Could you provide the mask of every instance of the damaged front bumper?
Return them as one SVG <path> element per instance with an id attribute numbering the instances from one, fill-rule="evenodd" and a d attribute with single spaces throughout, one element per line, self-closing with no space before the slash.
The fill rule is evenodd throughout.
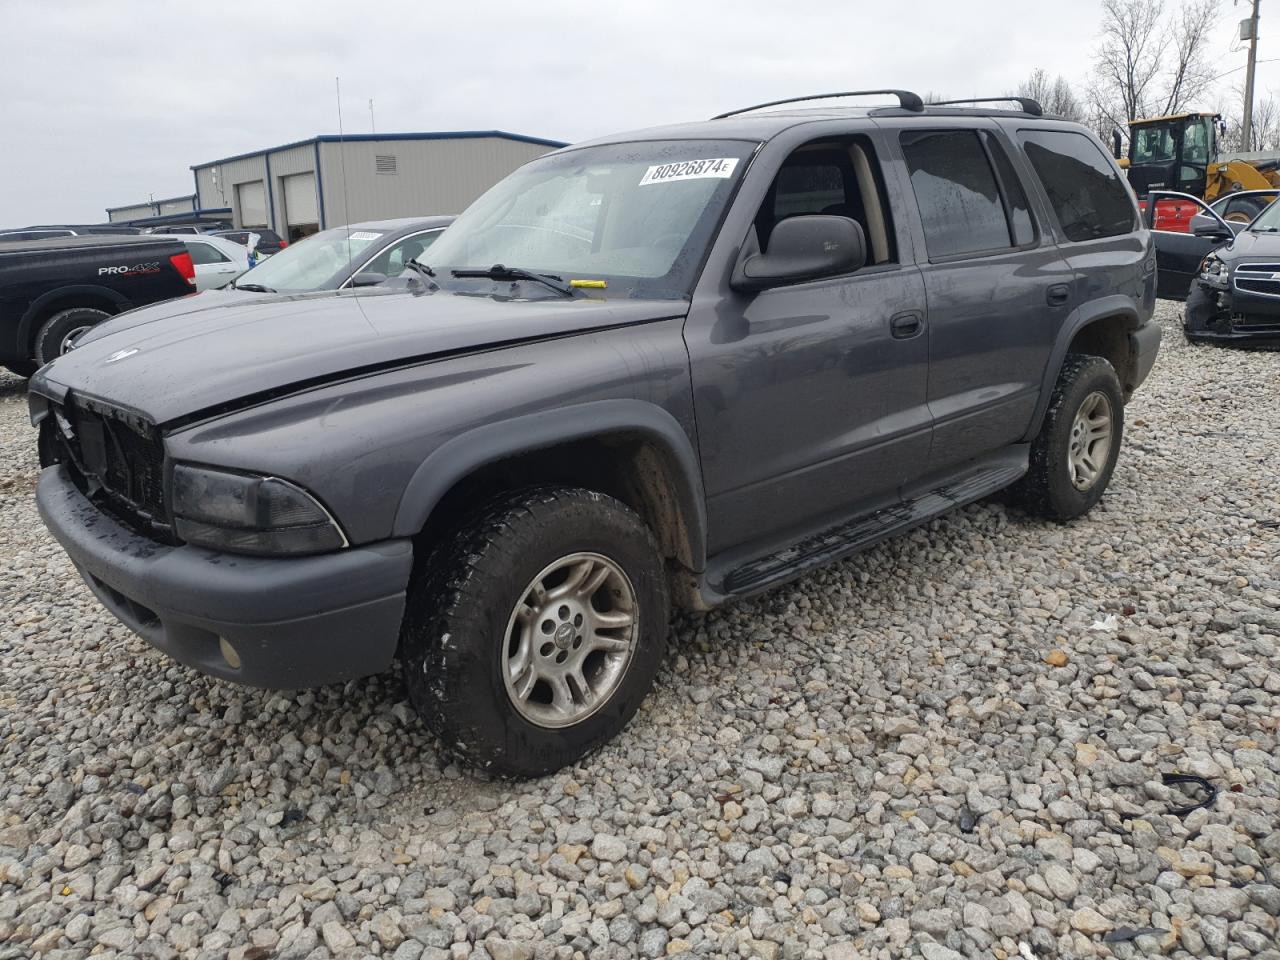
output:
<path id="1" fill-rule="evenodd" d="M 1230 284 L 1209 284 L 1198 279 L 1193 282 L 1185 304 L 1184 317 L 1184 332 L 1188 341 L 1245 347 L 1280 348 L 1280 281 L 1276 281 L 1276 294 L 1268 293 L 1240 287 L 1240 272 L 1238 268 Z M 1271 281 L 1256 280 L 1246 272 L 1243 283 L 1264 284 Z"/>

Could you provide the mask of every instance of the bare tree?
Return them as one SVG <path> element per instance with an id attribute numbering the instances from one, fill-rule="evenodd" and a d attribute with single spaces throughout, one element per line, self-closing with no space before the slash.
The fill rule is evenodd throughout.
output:
<path id="1" fill-rule="evenodd" d="M 1264 152 L 1280 151 L 1280 102 L 1272 91 L 1268 91 L 1262 98 L 1255 101 L 1254 110 L 1252 143 L 1247 145 L 1241 142 L 1242 129 L 1240 107 L 1243 92 L 1236 86 L 1230 107 L 1220 109 L 1227 130 L 1220 140 L 1220 148 L 1226 153 L 1259 151 Z"/>
<path id="2" fill-rule="evenodd" d="M 1084 121 L 1086 117 L 1083 106 L 1068 82 L 1063 76 L 1059 75 L 1052 79 L 1043 68 L 1036 68 L 1029 77 L 1018 86 L 1016 95 L 1034 99 L 1039 102 L 1046 112 L 1075 121 Z"/>
<path id="3" fill-rule="evenodd" d="M 1103 21 L 1094 61 L 1094 75 L 1088 96 L 1094 111 L 1119 127 L 1134 119 L 1179 112 L 1207 91 L 1214 76 L 1206 54 L 1210 30 L 1216 19 L 1220 0 L 1186 0 L 1169 16 L 1165 16 L 1165 0 L 1103 0 Z"/>

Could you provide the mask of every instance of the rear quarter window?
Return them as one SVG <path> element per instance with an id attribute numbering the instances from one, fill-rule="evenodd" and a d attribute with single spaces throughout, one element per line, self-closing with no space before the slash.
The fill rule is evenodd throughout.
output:
<path id="1" fill-rule="evenodd" d="M 1134 208 L 1127 188 L 1100 147 L 1084 134 L 1071 131 L 1023 130 L 1019 132 L 1019 140 L 1046 193 L 1066 239 L 1077 242 L 1129 233 L 1136 228 Z"/>

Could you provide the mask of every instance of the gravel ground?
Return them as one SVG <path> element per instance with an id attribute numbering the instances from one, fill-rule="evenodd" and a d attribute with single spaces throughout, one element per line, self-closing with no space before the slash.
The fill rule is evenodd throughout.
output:
<path id="1" fill-rule="evenodd" d="M 444 761 L 416 723 L 395 675 L 289 695 L 234 688 L 163 660 L 98 607 L 40 523 L 31 497 L 37 468 L 20 382 L 0 379 L 0 942 L 0 957 L 173 956 L 210 958 L 663 956 L 681 953 L 792 958 L 1185 956 L 1280 958 L 1280 529 L 1280 356 L 1185 346 L 1171 304 L 1160 305 L 1167 339 L 1154 375 L 1129 409 L 1126 445 L 1108 497 L 1087 519 L 1065 527 L 1036 522 L 984 503 L 760 598 L 700 619 L 681 620 L 656 692 L 616 743 L 577 767 L 535 783 L 484 782 Z M 1205 775 L 1220 789 L 1214 804 L 1181 817 L 1166 811 L 1200 798 L 1160 781 L 1173 771 Z M 1127 941 L 1107 942 L 1127 928 L 1155 930 Z"/>

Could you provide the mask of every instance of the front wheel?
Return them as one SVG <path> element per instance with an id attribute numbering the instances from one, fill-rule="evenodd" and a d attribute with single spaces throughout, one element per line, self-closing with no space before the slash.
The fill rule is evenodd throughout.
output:
<path id="1" fill-rule="evenodd" d="M 577 488 L 552 487 L 512 494 L 486 507 L 428 558 L 411 583 L 402 638 L 402 658 L 411 701 L 448 750 L 474 765 L 505 776 L 537 777 L 576 761 L 618 734 L 636 711 L 652 685 L 664 651 L 668 624 L 668 596 L 662 561 L 651 531 L 632 510 L 612 497 Z"/>
<path id="2" fill-rule="evenodd" d="M 1064 362 L 1040 432 L 1032 444 L 1029 470 L 1016 487 L 1017 496 L 1030 512 L 1055 520 L 1069 520 L 1083 515 L 1100 500 L 1110 480 L 1118 458 L 1123 429 L 1123 398 L 1117 374 L 1109 361 L 1092 355 L 1069 354 Z"/>

